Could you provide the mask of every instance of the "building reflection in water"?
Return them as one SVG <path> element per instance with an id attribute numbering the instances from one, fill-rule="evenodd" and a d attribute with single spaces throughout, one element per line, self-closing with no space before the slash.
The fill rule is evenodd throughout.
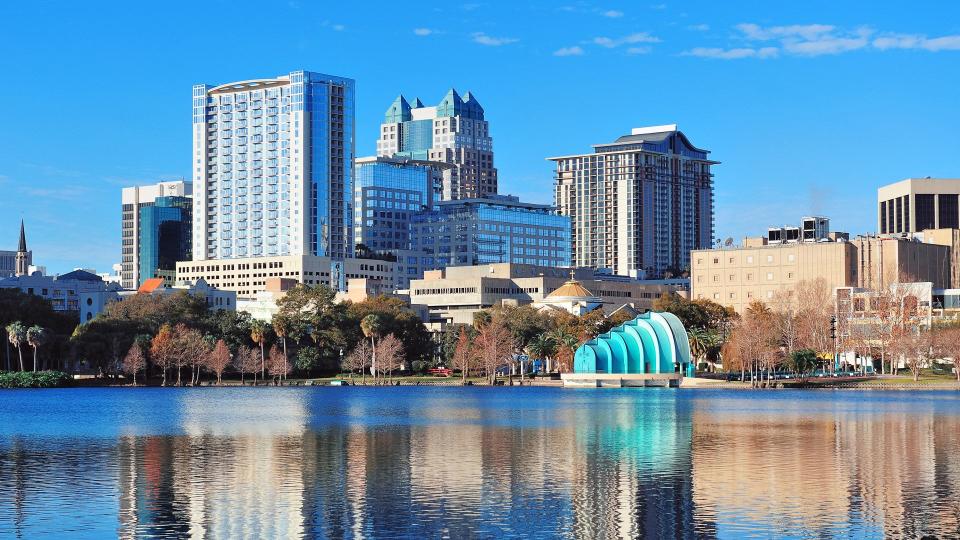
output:
<path id="1" fill-rule="evenodd" d="M 731 412 L 699 406 L 693 416 L 693 465 L 694 501 L 698 508 L 710 508 L 727 535 L 769 534 L 770 516 L 776 516 L 779 529 L 804 537 L 864 537 L 917 538 L 926 534 L 960 537 L 960 422 L 956 414 L 938 415 L 932 402 L 903 408 L 886 405 L 881 401 L 848 409 L 807 410 L 802 406 L 785 408 L 782 403 L 755 399 L 730 406 Z"/>
<path id="2" fill-rule="evenodd" d="M 633 391 L 470 390 L 282 389 L 261 392 L 219 390 L 160 393 L 151 415 L 122 415 L 97 421 L 123 426 L 118 434 L 97 428 L 98 437 L 13 435 L 0 429 L 0 537 L 33 537 L 354 538 L 439 537 L 692 538 L 766 536 L 787 532 L 804 537 L 960 535 L 960 415 L 955 407 L 945 414 L 934 405 L 867 403 L 769 397 L 789 394 L 686 393 L 669 390 Z"/>

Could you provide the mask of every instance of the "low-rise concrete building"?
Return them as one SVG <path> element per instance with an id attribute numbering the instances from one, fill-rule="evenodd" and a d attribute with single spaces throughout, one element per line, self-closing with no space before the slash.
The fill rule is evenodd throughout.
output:
<path id="1" fill-rule="evenodd" d="M 754 299 L 770 303 L 780 291 L 793 289 L 801 282 L 823 279 L 831 290 L 841 287 L 876 289 L 898 281 L 930 281 L 935 288 L 944 288 L 950 284 L 950 248 L 909 238 L 864 236 L 847 241 L 832 241 L 768 244 L 760 239 L 751 239 L 739 247 L 695 251 L 691 253 L 691 298 L 707 299 L 733 308 L 741 314 Z"/>
<path id="2" fill-rule="evenodd" d="M 287 278 L 309 285 L 325 284 L 337 291 L 346 291 L 348 279 L 363 278 L 379 281 L 392 291 L 395 263 L 391 261 L 353 258 L 341 260 L 307 255 L 290 255 L 286 256 L 243 258 L 198 261 L 177 262 L 176 283 L 191 282 L 202 279 L 212 286 L 223 290 L 236 291 L 238 298 L 255 299 L 258 293 L 266 289 L 267 280 L 271 278 Z"/>
<path id="3" fill-rule="evenodd" d="M 28 294 L 39 296 L 49 301 L 55 311 L 66 312 L 77 312 L 80 322 L 89 321 L 99 313 L 109 302 L 117 299 L 120 288 L 117 283 L 106 283 L 101 277 L 83 270 L 77 270 L 58 276 L 46 276 L 37 272 L 31 275 L 10 277 L 0 280 L 0 288 L 16 288 Z"/>
<path id="4" fill-rule="evenodd" d="M 589 291 L 592 298 L 600 299 L 604 313 L 608 315 L 625 305 L 630 305 L 638 311 L 649 309 L 654 301 L 664 293 L 673 292 L 685 294 L 689 285 L 686 279 L 656 280 L 642 280 L 601 273 L 589 268 L 576 268 L 571 277 L 571 269 L 508 263 L 472 266 L 460 266 L 424 272 L 424 279 L 411 280 L 410 301 L 413 306 L 422 305 L 427 307 L 432 329 L 453 323 L 471 324 L 475 312 L 497 306 L 530 304 L 542 301 L 552 292 L 562 287 L 572 278 Z"/>
<path id="5" fill-rule="evenodd" d="M 237 306 L 237 295 L 235 291 L 223 290 L 213 287 L 204 280 L 199 279 L 192 283 L 182 282 L 172 287 L 168 286 L 165 279 L 157 277 L 145 280 L 135 293 L 140 294 L 167 295 L 182 291 L 192 296 L 198 296 L 204 298 L 208 309 L 214 311 L 219 310 L 234 311 Z"/>

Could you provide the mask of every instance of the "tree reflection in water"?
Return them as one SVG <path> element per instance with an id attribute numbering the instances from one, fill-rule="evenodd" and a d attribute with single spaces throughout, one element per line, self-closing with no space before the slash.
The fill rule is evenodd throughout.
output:
<path id="1" fill-rule="evenodd" d="M 679 391 L 666 389 L 579 391 L 538 388 L 376 388 L 273 388 L 269 389 L 201 389 L 73 390 L 0 394 L 0 468 L 0 536 L 275 538 L 434 537 L 698 538 L 785 535 L 800 537 L 959 535 L 960 403 L 951 394 Z"/>

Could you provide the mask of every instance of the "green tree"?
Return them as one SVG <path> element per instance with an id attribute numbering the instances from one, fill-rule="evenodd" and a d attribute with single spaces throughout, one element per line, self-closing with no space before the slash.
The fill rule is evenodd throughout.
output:
<path id="1" fill-rule="evenodd" d="M 360 327 L 364 335 L 370 340 L 371 348 L 371 357 L 372 373 L 376 379 L 377 373 L 376 339 L 383 330 L 383 326 L 381 318 L 378 314 L 372 313 L 365 316 L 360 323 Z"/>
<path id="2" fill-rule="evenodd" d="M 300 372 L 306 374 L 312 371 L 319 365 L 320 357 L 319 350 L 315 347 L 310 347 L 308 346 L 300 348 L 297 354 L 295 366 Z"/>
<path id="3" fill-rule="evenodd" d="M 7 325 L 6 329 L 9 342 L 17 349 L 19 360 L 20 371 L 25 371 L 22 356 L 22 346 L 25 342 L 27 337 L 27 328 L 18 320 Z"/>
<path id="4" fill-rule="evenodd" d="M 287 348 L 287 339 L 286 339 L 292 325 L 289 319 L 285 315 L 277 314 L 272 317 L 272 326 L 274 333 L 282 340 L 282 351 L 285 361 L 284 367 L 289 360 Z M 281 375 L 281 379 L 286 378 L 286 372 L 289 371 L 285 369 L 283 374 Z"/>
<path id="5" fill-rule="evenodd" d="M 550 333 L 544 332 L 537 336 L 527 344 L 526 351 L 533 358 L 545 361 L 545 370 L 549 373 L 552 367 L 551 360 L 555 354 L 557 349 L 557 342 Z"/>
<path id="6" fill-rule="evenodd" d="M 265 343 L 267 336 L 269 326 L 265 321 L 259 320 L 255 320 L 251 322 L 250 331 L 250 336 L 252 341 L 259 346 L 260 350 L 261 368 L 261 380 L 264 379 L 266 371 L 265 363 Z"/>
<path id="7" fill-rule="evenodd" d="M 33 349 L 33 371 L 37 372 L 38 356 L 38 349 L 48 341 L 49 337 L 48 331 L 44 328 L 38 325 L 34 325 L 27 329 L 26 336 L 27 341 Z"/>
<path id="8" fill-rule="evenodd" d="M 817 367 L 818 358 L 816 352 L 811 349 L 800 349 L 792 352 L 789 360 L 790 368 L 796 373 L 802 375 L 812 372 Z"/>

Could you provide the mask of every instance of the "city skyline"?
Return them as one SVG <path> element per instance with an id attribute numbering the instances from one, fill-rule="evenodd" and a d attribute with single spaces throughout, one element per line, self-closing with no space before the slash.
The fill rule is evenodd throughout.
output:
<path id="1" fill-rule="evenodd" d="M 164 12 L 106 8 L 107 18 L 69 5 L 52 6 L 5 5 L 0 29 L 11 39 L 0 66 L 11 80 L 31 80 L 31 85 L 4 85 L 0 97 L 8 126 L 29 125 L 31 129 L 5 129 L 0 136 L 0 183 L 8 193 L 0 203 L 0 249 L 14 250 L 19 219 L 27 221 L 36 262 L 57 273 L 81 266 L 107 270 L 120 259 L 120 238 L 115 207 L 122 187 L 191 177 L 188 93 L 195 82 L 235 81 L 254 75 L 272 77 L 301 67 L 357 80 L 356 156 L 373 155 L 384 108 L 401 94 L 436 104 L 450 88 L 469 89 L 484 106 L 496 152 L 500 191 L 534 203 L 552 203 L 553 178 L 548 156 L 573 154 L 639 126 L 675 123 L 722 163 L 715 178 L 717 239 L 760 234 L 784 215 L 822 214 L 830 217 L 835 228 L 853 233 L 876 232 L 875 188 L 910 177 L 956 177 L 959 168 L 954 64 L 960 48 L 957 7 L 927 3 L 905 13 L 895 6 L 872 6 L 868 12 L 822 2 L 801 6 L 713 6 L 708 3 L 630 5 L 625 3 L 509 6 L 502 4 L 427 5 L 420 10 L 361 10 L 290 2 L 256 22 L 242 17 L 243 5 L 224 11 L 235 29 L 256 24 L 266 37 L 293 51 L 283 58 L 249 45 L 236 45 L 243 53 L 209 61 L 209 55 L 192 54 L 190 41 L 212 37 L 171 8 Z M 431 69 L 384 69 L 384 57 L 424 58 L 430 55 Z M 142 36 L 137 21 L 149 16 L 156 31 Z M 76 25 L 91 29 L 82 40 L 67 38 Z M 669 73 L 669 84 L 651 84 L 650 74 Z M 279 23 L 293 17 L 303 22 L 301 28 Z M 107 76 L 121 80 L 114 88 L 102 84 Z M 895 147 L 898 158 L 881 159 Z M 45 19 L 42 29 L 27 21 Z"/>

